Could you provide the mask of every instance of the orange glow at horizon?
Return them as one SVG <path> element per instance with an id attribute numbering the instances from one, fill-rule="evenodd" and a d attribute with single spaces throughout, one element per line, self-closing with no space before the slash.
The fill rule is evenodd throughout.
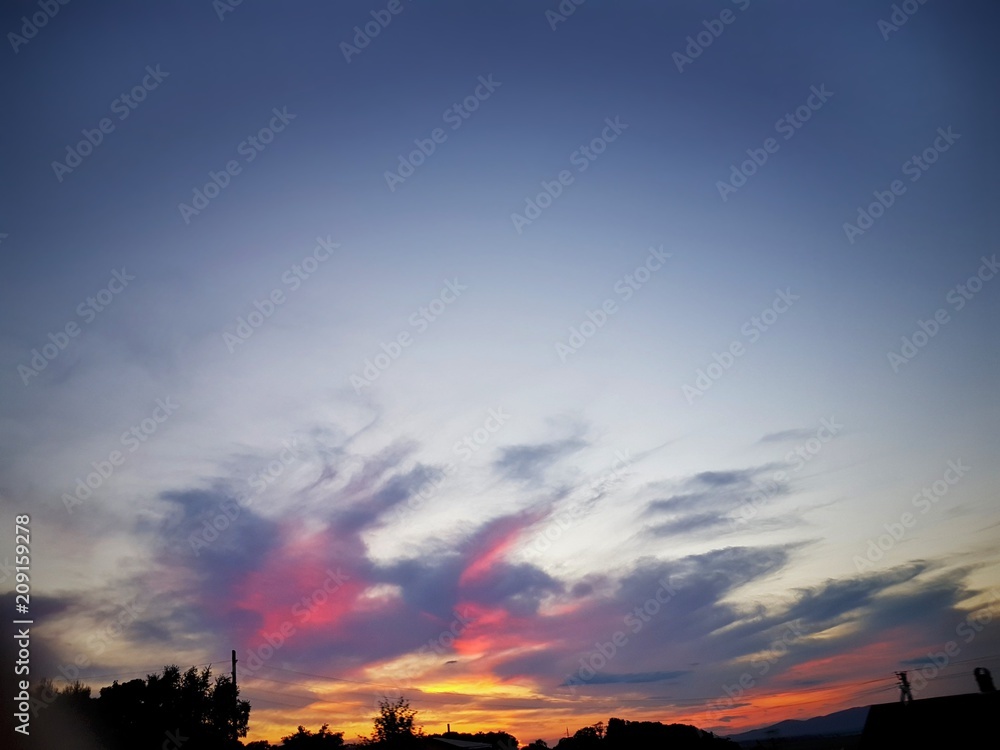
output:
<path id="1" fill-rule="evenodd" d="M 733 734 L 791 718 L 806 718 L 879 701 L 861 684 L 849 681 L 827 687 L 800 690 L 777 689 L 741 696 L 736 702 L 746 704 L 728 711 L 711 708 L 718 700 L 689 707 L 674 705 L 651 706 L 607 697 L 565 699 L 542 695 L 525 686 L 507 684 L 488 674 L 443 679 L 438 677 L 404 695 L 417 712 L 417 724 L 423 726 L 425 734 L 440 734 L 449 722 L 454 732 L 505 731 L 517 737 L 522 746 L 540 737 L 551 743 L 564 735 L 567 726 L 571 734 L 578 729 L 614 717 L 630 720 L 689 724 L 720 734 Z M 383 689 L 374 687 L 371 693 L 358 693 L 358 685 L 318 681 L 314 689 L 325 697 L 299 710 L 265 706 L 253 712 L 247 741 L 263 738 L 276 743 L 281 736 L 293 733 L 299 723 L 314 731 L 323 723 L 329 723 L 333 731 L 344 731 L 345 742 L 354 742 L 359 735 L 370 735 L 377 710 L 376 699 Z M 246 690 L 252 697 L 253 687 Z M 520 707 L 509 704 L 525 703 Z"/>

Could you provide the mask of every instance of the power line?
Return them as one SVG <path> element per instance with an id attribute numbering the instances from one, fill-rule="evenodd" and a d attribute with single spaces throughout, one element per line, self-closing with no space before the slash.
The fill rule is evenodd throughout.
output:
<path id="1" fill-rule="evenodd" d="M 360 680 L 356 680 L 328 675 L 322 675 L 294 670 L 282 667 L 274 667 L 270 665 L 262 665 L 261 668 L 278 670 L 306 676 L 345 682 L 361 684 L 366 684 L 385 687 L 383 684 Z"/>
<path id="2" fill-rule="evenodd" d="M 269 703 L 288 707 L 297 709 L 301 709 L 304 707 L 300 705 L 292 704 L 267 698 L 253 698 L 251 702 L 261 701 L 265 703 Z"/>
<path id="3" fill-rule="evenodd" d="M 313 696 L 304 696 L 295 694 L 279 693 L 258 688 L 249 688 L 247 692 L 247 698 L 251 694 L 255 695 L 258 693 L 262 693 L 272 695 L 276 695 L 280 697 L 293 698 L 300 698 L 309 702 L 313 702 Z"/>
<path id="4" fill-rule="evenodd" d="M 291 682 L 276 680 L 272 678 L 262 677 L 255 675 L 253 676 L 244 678 L 244 683 L 251 682 L 259 680 L 281 684 L 293 686 L 299 686 L 304 683 Z"/>

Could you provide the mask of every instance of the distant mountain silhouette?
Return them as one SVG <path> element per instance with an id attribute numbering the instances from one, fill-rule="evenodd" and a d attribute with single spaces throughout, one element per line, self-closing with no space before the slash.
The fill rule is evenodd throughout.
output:
<path id="1" fill-rule="evenodd" d="M 869 712 L 869 706 L 861 706 L 848 709 L 821 716 L 803 720 L 790 719 L 762 728 L 727 736 L 742 745 L 774 739 L 826 736 L 860 735 L 862 731 Z"/>

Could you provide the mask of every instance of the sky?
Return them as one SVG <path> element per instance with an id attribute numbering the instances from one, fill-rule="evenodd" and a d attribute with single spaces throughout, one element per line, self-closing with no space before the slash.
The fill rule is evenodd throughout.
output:
<path id="1" fill-rule="evenodd" d="M 985 2 L 526 2 L 118 2 L 18 2 L 0 10 L 5 117 L 0 187 L 1 588 L 13 599 L 16 518 L 30 516 L 31 678 L 81 679 L 96 688 L 179 664 L 228 673 L 235 648 L 241 695 L 252 703 L 249 739 L 277 740 L 300 724 L 368 735 L 381 695 L 408 697 L 426 732 L 506 729 L 525 743 L 613 717 L 691 723 L 721 734 L 898 698 L 893 671 L 909 669 L 917 698 L 974 691 L 973 666 L 1000 669 L 1000 509 L 998 505 L 998 144 L 996 4 Z"/>

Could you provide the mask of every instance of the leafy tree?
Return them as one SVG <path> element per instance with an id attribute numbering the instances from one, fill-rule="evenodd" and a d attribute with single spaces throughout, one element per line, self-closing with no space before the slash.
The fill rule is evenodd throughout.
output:
<path id="1" fill-rule="evenodd" d="M 92 737 L 97 733 L 98 725 L 93 706 L 96 701 L 92 700 L 90 688 L 77 681 L 57 689 L 50 679 L 44 679 L 30 688 L 29 712 L 31 716 L 30 736 L 32 746 L 72 750 L 83 745 L 88 737 Z"/>
<path id="2" fill-rule="evenodd" d="M 154 750 L 170 744 L 183 744 L 185 750 L 240 748 L 238 737 L 246 736 L 249 719 L 250 703 L 240 699 L 238 690 L 227 676 L 217 676 L 213 682 L 210 668 L 199 671 L 193 666 L 183 673 L 175 666 L 166 666 L 161 674 L 148 675 L 146 680 L 136 679 L 120 685 L 116 680 L 110 687 L 102 688 L 95 709 L 102 725 L 102 746 L 114 750 Z"/>
<path id="3" fill-rule="evenodd" d="M 596 750 L 601 744 L 601 737 L 595 726 L 585 726 L 574 733 L 573 737 L 575 750 Z"/>
<path id="4" fill-rule="evenodd" d="M 316 734 L 299 725 L 295 733 L 282 738 L 281 748 L 288 748 L 292 750 L 335 750 L 343 747 L 343 732 L 329 732 L 328 724 L 324 724 Z"/>
<path id="5" fill-rule="evenodd" d="M 78 747 L 99 747 L 105 750 L 161 750 L 166 747 L 183 745 L 183 750 L 235 750 L 242 747 L 237 738 L 246 735 L 250 709 L 249 702 L 239 700 L 239 692 L 228 677 L 218 677 L 213 681 L 209 668 L 199 671 L 193 667 L 182 673 L 177 666 L 166 666 L 161 673 L 101 688 L 99 698 L 92 698 L 90 689 L 77 682 L 56 690 L 50 681 L 41 681 L 32 696 L 32 741 L 40 747 L 74 750 Z"/>
<path id="6" fill-rule="evenodd" d="M 229 676 L 223 675 L 216 677 L 209 697 L 206 718 L 209 724 L 222 730 L 229 738 L 245 737 L 248 730 L 250 706 L 248 701 L 239 699 L 239 688 L 234 684 Z"/>
<path id="7" fill-rule="evenodd" d="M 423 736 L 422 727 L 414 727 L 414 721 L 417 712 L 411 708 L 409 703 L 402 695 L 395 701 L 390 701 L 384 694 L 379 703 L 380 714 L 373 719 L 374 727 L 372 736 L 366 739 L 366 744 L 377 745 L 387 748 L 400 748 L 411 747 L 417 744 L 417 737 Z"/>

